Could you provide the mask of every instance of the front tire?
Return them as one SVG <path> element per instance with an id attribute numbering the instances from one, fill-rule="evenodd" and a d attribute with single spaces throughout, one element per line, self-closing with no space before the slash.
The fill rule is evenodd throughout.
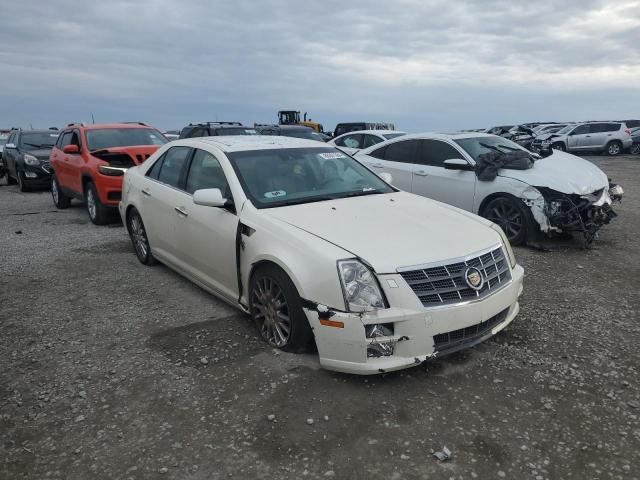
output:
<path id="1" fill-rule="evenodd" d="M 633 144 L 630 150 L 630 153 L 636 155 L 640 154 L 640 143 L 635 143 L 637 144 Z"/>
<path id="2" fill-rule="evenodd" d="M 566 147 L 564 143 L 560 142 L 555 142 L 557 143 L 553 143 L 551 146 L 552 149 L 564 152 L 566 152 Z"/>
<path id="3" fill-rule="evenodd" d="M 137 257 L 140 262 L 145 265 L 150 266 L 157 264 L 157 261 L 152 253 L 145 227 L 139 212 L 134 207 L 127 216 L 127 228 Z"/>
<path id="4" fill-rule="evenodd" d="M 606 145 L 606 153 L 610 156 L 616 156 L 621 153 L 622 149 L 622 144 L 617 141 L 613 141 Z"/>
<path id="5" fill-rule="evenodd" d="M 495 223 L 501 227 L 512 245 L 521 245 L 525 243 L 528 237 L 529 223 L 529 215 L 521 201 L 514 198 L 504 196 L 495 198 L 488 203 L 484 209 L 482 216 Z"/>
<path id="6" fill-rule="evenodd" d="M 102 204 L 97 194 L 94 184 L 90 182 L 86 185 L 85 192 L 85 197 L 87 205 L 87 210 L 90 220 L 96 225 L 105 225 L 108 221 L 108 208 Z"/>
<path id="7" fill-rule="evenodd" d="M 308 350 L 313 340 L 313 334 L 307 318 L 302 308 L 302 301 L 294 285 L 287 275 L 276 266 L 269 265 L 260 268 L 254 273 L 250 281 L 249 292 L 250 314 L 257 326 L 263 339 L 272 346 L 290 352 L 300 353 Z"/>
<path id="8" fill-rule="evenodd" d="M 29 188 L 26 184 L 26 180 L 25 182 L 24 175 L 19 171 L 21 170 L 16 170 L 16 174 L 18 187 L 21 192 L 25 192 L 29 191 Z"/>
<path id="9" fill-rule="evenodd" d="M 59 209 L 65 209 L 69 207 L 71 202 L 70 198 L 64 195 L 60 189 L 59 184 L 55 175 L 53 175 L 52 178 L 51 190 L 53 202 L 55 206 Z"/>

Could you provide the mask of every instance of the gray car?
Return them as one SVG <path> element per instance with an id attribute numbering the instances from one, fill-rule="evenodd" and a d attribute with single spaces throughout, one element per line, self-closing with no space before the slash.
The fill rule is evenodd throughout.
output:
<path id="1" fill-rule="evenodd" d="M 624 122 L 589 122 L 570 125 L 552 134 L 539 136 L 535 141 L 543 148 L 550 148 L 569 152 L 592 151 L 603 151 L 612 156 L 617 155 L 630 148 L 633 142 L 630 130 Z"/>

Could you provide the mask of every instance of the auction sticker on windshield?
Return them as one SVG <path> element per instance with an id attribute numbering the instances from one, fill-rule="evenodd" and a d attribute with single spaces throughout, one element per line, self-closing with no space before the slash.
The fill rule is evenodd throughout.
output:
<path id="1" fill-rule="evenodd" d="M 346 158 L 348 157 L 345 154 L 337 152 L 331 152 L 327 153 L 320 153 L 319 156 L 320 157 L 327 160 L 329 159 Z"/>
<path id="2" fill-rule="evenodd" d="M 281 190 L 279 190 L 275 191 L 265 192 L 264 195 L 265 198 L 275 198 L 279 197 L 286 196 L 286 192 Z"/>

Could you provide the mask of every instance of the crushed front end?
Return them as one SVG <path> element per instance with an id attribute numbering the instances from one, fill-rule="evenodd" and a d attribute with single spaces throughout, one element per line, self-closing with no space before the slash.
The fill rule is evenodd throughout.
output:
<path id="1" fill-rule="evenodd" d="M 541 231 L 548 234 L 557 233 L 579 233 L 583 235 L 585 246 L 589 246 L 594 240 L 601 227 L 607 224 L 617 216 L 612 207 L 613 202 L 621 201 L 624 192 L 621 186 L 610 183 L 608 187 L 604 187 L 588 194 L 583 195 L 577 194 L 565 194 L 546 187 L 534 187 L 542 194 L 542 199 L 536 201 L 532 199 L 525 199 L 525 203 L 531 208 L 534 218 L 540 226 Z"/>

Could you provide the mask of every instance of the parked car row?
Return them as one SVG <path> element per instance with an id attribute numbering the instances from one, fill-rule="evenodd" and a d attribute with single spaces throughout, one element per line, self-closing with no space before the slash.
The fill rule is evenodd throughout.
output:
<path id="1" fill-rule="evenodd" d="M 347 132 L 327 142 L 297 125 L 257 125 L 250 127 L 231 122 L 210 122 L 187 125 L 172 142 L 156 129 L 141 122 L 96 125 L 70 124 L 59 130 L 12 131 L 8 137 L 10 177 L 24 190 L 38 182 L 49 183 L 54 204 L 64 210 L 75 199 L 83 200 L 92 223 L 103 224 L 118 210 L 140 263 L 151 265 L 159 261 L 251 316 L 265 341 L 274 347 L 297 352 L 316 346 L 323 367 L 344 372 L 369 374 L 406 368 L 480 343 L 506 327 L 518 315 L 523 275 L 510 246 L 535 241 L 536 235 L 579 232 L 589 244 L 600 228 L 616 216 L 611 205 L 624 194 L 597 166 L 557 149 L 544 158 L 501 136 L 484 133 L 414 134 L 379 128 Z"/>

